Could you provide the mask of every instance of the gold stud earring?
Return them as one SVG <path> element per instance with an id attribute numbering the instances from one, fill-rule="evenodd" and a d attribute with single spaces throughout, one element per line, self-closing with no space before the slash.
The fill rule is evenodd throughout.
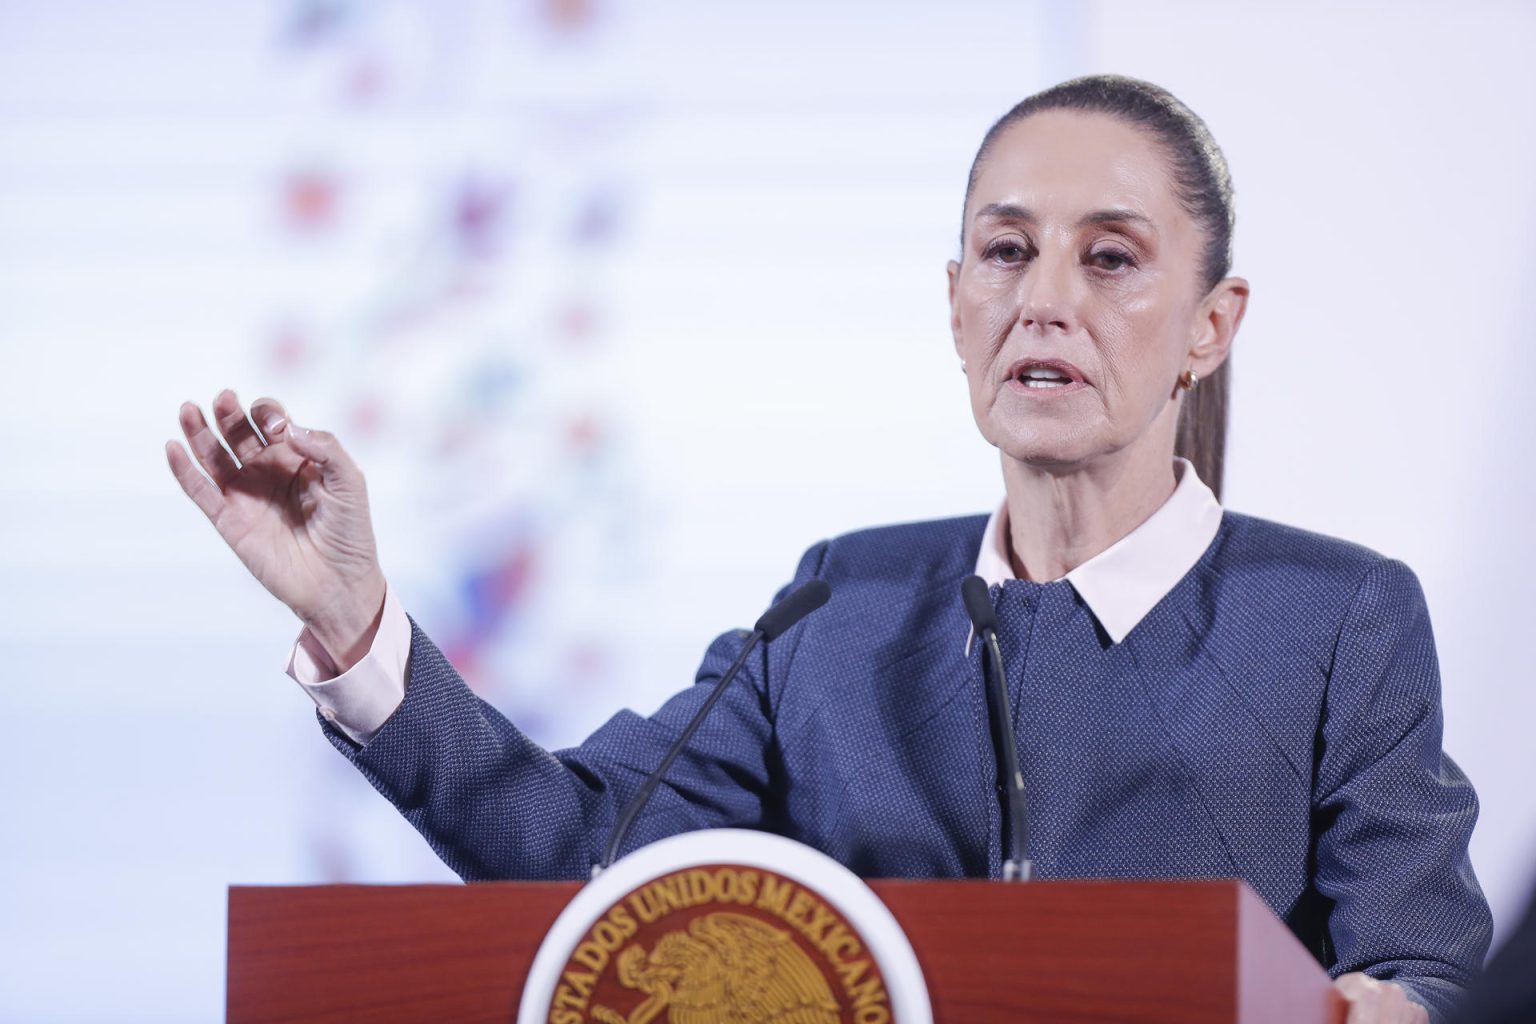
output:
<path id="1" fill-rule="evenodd" d="M 1178 383 L 1185 391 L 1193 391 L 1199 383 L 1199 378 L 1197 373 L 1192 368 L 1184 372 L 1180 377 Z"/>

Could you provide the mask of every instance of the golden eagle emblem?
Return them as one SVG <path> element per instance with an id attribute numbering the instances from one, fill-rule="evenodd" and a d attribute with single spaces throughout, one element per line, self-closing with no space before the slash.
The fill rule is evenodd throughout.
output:
<path id="1" fill-rule="evenodd" d="M 692 919 L 686 932 L 678 931 L 663 935 L 648 955 L 640 944 L 629 945 L 617 958 L 617 977 L 625 987 L 642 991 L 647 997 L 626 1017 L 605 1006 L 593 1006 L 592 1018 L 602 1024 L 649 1024 L 665 1010 L 668 1024 L 838 1024 L 839 1012 L 826 978 L 788 932 L 739 913 L 715 912 Z"/>

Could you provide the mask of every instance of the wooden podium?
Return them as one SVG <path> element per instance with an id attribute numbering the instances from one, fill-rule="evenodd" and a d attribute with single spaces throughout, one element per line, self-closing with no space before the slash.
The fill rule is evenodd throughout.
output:
<path id="1" fill-rule="evenodd" d="M 952 1024 L 1031 1021 L 1336 1024 L 1344 1019 L 1344 1004 L 1315 960 L 1246 885 L 1238 881 L 1102 882 L 875 881 L 870 884 L 905 929 L 926 977 L 936 1021 Z M 485 883 L 469 885 L 234 887 L 229 888 L 227 1012 L 229 1022 L 514 1022 L 526 974 L 544 934 L 579 887 L 576 883 Z"/>

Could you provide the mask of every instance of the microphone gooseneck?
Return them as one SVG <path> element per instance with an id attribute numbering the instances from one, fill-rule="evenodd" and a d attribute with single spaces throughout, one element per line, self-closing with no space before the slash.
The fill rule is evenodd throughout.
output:
<path id="1" fill-rule="evenodd" d="M 627 833 L 672 765 L 738 673 L 759 641 L 771 642 L 803 618 L 826 603 L 830 596 L 830 587 L 821 579 L 812 579 L 799 587 L 769 608 L 758 620 L 734 662 L 715 684 L 714 688 L 667 751 L 663 758 L 624 807 L 615 825 L 602 860 L 592 868 L 593 877 L 610 866 L 617 857 Z"/>
<path id="2" fill-rule="evenodd" d="M 1033 866 L 1028 857 L 1028 827 L 1025 788 L 1019 764 L 1016 735 L 1009 703 L 1007 682 L 997 634 L 997 616 L 986 582 L 979 576 L 971 575 L 961 583 L 962 597 L 973 627 L 984 644 L 983 673 L 987 689 L 998 761 L 999 781 L 1005 800 L 1005 833 L 1008 844 L 1008 854 L 1002 866 L 1003 879 L 1009 881 L 1029 881 Z"/>

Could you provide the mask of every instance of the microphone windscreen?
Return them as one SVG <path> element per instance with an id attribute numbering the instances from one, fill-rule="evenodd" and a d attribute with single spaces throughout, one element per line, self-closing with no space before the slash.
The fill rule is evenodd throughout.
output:
<path id="1" fill-rule="evenodd" d="M 964 580 L 961 587 L 964 603 L 972 624 L 978 633 L 990 630 L 995 631 L 997 624 L 996 612 L 991 600 L 988 586 L 979 575 L 971 575 Z"/>
<path id="2" fill-rule="evenodd" d="M 755 624 L 754 629 L 762 634 L 764 640 L 771 641 L 789 629 L 801 619 L 827 602 L 830 596 L 830 587 L 821 579 L 811 579 L 768 609 Z"/>

